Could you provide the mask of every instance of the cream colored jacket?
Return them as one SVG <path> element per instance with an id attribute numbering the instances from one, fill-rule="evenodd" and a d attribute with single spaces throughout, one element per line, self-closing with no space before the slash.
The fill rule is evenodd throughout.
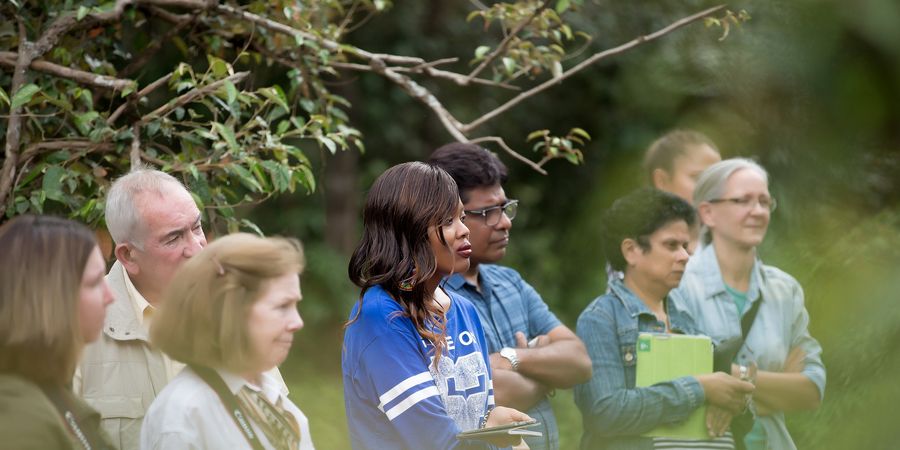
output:
<path id="1" fill-rule="evenodd" d="M 169 380 L 161 351 L 151 347 L 147 333 L 140 324 L 126 286 L 124 267 L 117 260 L 106 277 L 115 299 L 107 309 L 104 325 L 100 338 L 86 347 L 79 366 L 80 378 L 74 383 L 75 393 L 83 397 L 87 403 L 102 414 L 101 426 L 116 447 L 123 450 L 138 449 L 141 425 L 144 415 L 153 401 Z"/>

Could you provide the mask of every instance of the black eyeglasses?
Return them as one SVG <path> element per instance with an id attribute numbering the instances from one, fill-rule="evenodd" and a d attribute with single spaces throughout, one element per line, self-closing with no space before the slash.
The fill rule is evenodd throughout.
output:
<path id="1" fill-rule="evenodd" d="M 742 197 L 738 198 L 723 198 L 708 200 L 709 203 L 716 203 L 729 202 L 743 209 L 754 209 L 757 204 L 770 212 L 774 212 L 777 206 L 777 202 L 774 198 L 766 197 L 761 197 L 757 198 L 751 197 Z"/>
<path id="2" fill-rule="evenodd" d="M 464 212 L 468 215 L 472 215 L 481 216 L 482 218 L 488 226 L 495 226 L 500 222 L 501 216 L 501 211 L 510 221 L 516 216 L 517 210 L 518 200 L 509 200 L 502 205 L 500 205 L 474 210 L 465 210 Z"/>

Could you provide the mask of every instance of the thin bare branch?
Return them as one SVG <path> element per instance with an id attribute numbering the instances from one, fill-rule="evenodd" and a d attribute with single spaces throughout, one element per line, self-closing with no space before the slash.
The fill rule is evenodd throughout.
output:
<path id="1" fill-rule="evenodd" d="M 586 68 L 608 57 L 622 53 L 644 43 L 652 41 L 689 24 L 699 20 L 723 9 L 726 5 L 720 5 L 681 19 L 653 33 L 640 36 L 622 45 L 599 52 L 566 71 L 558 77 L 550 79 L 527 91 L 521 93 L 500 106 L 467 124 L 463 125 L 459 130 L 463 133 L 468 133 L 487 122 L 491 120 L 527 99 L 557 84 Z"/>
<path id="2" fill-rule="evenodd" d="M 497 144 L 513 157 L 523 162 L 542 175 L 547 175 L 547 172 L 541 166 L 547 161 L 543 160 L 539 163 L 534 162 L 509 147 L 502 138 L 494 136 L 487 136 L 474 139 L 468 142 L 474 144 L 484 142 L 493 142 Z"/>
<path id="3" fill-rule="evenodd" d="M 111 125 L 123 114 L 128 107 L 134 104 L 134 102 L 147 95 L 159 87 L 165 85 L 174 74 L 169 73 L 151 83 L 136 93 L 136 95 L 130 96 L 128 101 L 122 104 L 111 114 L 107 120 L 107 123 Z"/>
<path id="4" fill-rule="evenodd" d="M 134 81 L 125 79 L 96 74 L 89 72 L 70 68 L 42 60 L 33 60 L 30 65 L 32 69 L 63 78 L 69 79 L 82 84 L 103 88 L 118 90 L 123 90 L 133 85 Z M 17 60 L 17 54 L 13 52 L 4 52 L 0 51 L 0 64 L 9 67 L 15 67 Z"/>
<path id="5" fill-rule="evenodd" d="M 388 54 L 372 53 L 352 46 L 340 44 L 334 41 L 311 34 L 273 20 L 226 5 L 216 5 L 217 10 L 233 17 L 251 22 L 270 30 L 312 41 L 331 51 L 347 53 L 368 61 L 376 59 L 391 64 L 419 65 L 427 63 L 423 58 L 402 56 Z"/>
<path id="6" fill-rule="evenodd" d="M 399 66 L 392 66 L 388 69 L 398 73 L 425 73 L 433 78 L 446 79 L 452 81 L 461 86 L 465 80 L 466 76 L 461 74 L 437 69 L 429 68 L 419 71 L 414 68 Z M 521 90 L 518 86 L 500 82 L 496 82 L 481 78 L 476 78 L 470 81 L 474 84 L 502 88 L 510 90 Z M 329 64 L 335 68 L 358 71 L 373 71 L 372 67 L 368 65 L 352 63 L 333 62 Z"/>
<path id="7" fill-rule="evenodd" d="M 55 140 L 38 142 L 27 146 L 23 152 L 20 159 L 22 162 L 21 166 L 24 166 L 32 158 L 44 152 L 56 150 L 71 150 L 95 148 L 104 149 L 114 148 L 112 144 L 107 142 L 94 142 L 87 139 L 65 139 L 63 140 Z"/>
<path id="8" fill-rule="evenodd" d="M 248 76 L 250 72 L 245 70 L 244 72 L 238 72 L 228 77 L 198 88 L 195 88 L 182 95 L 171 100 L 164 105 L 145 115 L 136 123 L 142 125 L 156 118 L 163 117 L 175 109 L 185 105 L 220 88 L 228 81 L 236 84 Z"/>
<path id="9" fill-rule="evenodd" d="M 485 58 L 466 78 L 466 84 L 477 76 L 501 54 L 505 51 L 512 39 L 535 19 L 542 11 L 548 7 L 552 0 L 545 0 L 540 6 L 535 9 L 530 16 L 515 26 L 511 31 L 501 42 L 494 51 Z"/>
<path id="10" fill-rule="evenodd" d="M 164 20 L 173 24 L 177 24 L 180 23 L 186 19 L 190 19 L 192 14 L 175 14 L 168 11 L 157 6 L 149 5 L 148 9 L 152 14 Z"/>
<path id="11" fill-rule="evenodd" d="M 461 124 L 441 103 L 432 93 L 408 77 L 400 74 L 386 67 L 385 62 L 374 58 L 371 62 L 373 71 L 383 76 L 398 85 L 412 97 L 420 101 L 434 111 L 445 128 L 455 139 L 461 142 L 465 142 L 468 140 L 460 130 Z"/>

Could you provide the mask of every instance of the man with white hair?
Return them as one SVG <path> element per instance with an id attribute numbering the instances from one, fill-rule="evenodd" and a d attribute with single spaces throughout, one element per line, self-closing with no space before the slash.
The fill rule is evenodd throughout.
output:
<path id="1" fill-rule="evenodd" d="M 139 166 L 114 182 L 108 193 L 105 210 L 107 227 L 115 244 L 114 252 L 116 260 L 106 278 L 116 300 L 108 307 L 102 335 L 96 342 L 86 347 L 73 382 L 73 390 L 101 413 L 103 428 L 118 449 L 138 449 L 143 417 L 158 393 L 184 366 L 153 347 L 149 341 L 148 332 L 153 315 L 176 271 L 182 263 L 199 252 L 207 243 L 201 224 L 201 214 L 192 196 L 180 181 L 166 173 Z"/>

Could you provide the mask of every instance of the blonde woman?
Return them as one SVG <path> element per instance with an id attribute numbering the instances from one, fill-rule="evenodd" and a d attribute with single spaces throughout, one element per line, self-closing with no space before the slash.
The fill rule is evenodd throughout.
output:
<path id="1" fill-rule="evenodd" d="M 105 263 L 92 232 L 78 223 L 54 217 L 25 215 L 17 217 L 0 228 L 0 356 L 0 448 L 29 449 L 98 449 L 111 448 L 100 428 L 100 415 L 70 391 L 70 383 L 84 344 L 96 340 L 102 327 L 106 308 L 114 299 L 104 279 Z"/>
<path id="2" fill-rule="evenodd" d="M 141 449 L 272 449 L 313 450 L 306 416 L 286 397 L 279 380 L 269 373 L 287 358 L 293 339 L 293 334 L 304 325 L 296 307 L 301 299 L 299 279 L 304 263 L 302 250 L 296 241 L 278 238 L 263 238 L 247 234 L 233 234 L 217 240 L 184 264 L 175 277 L 151 329 L 151 341 L 165 353 L 189 366 L 166 386 L 151 406 L 144 420 L 141 433 Z"/>

